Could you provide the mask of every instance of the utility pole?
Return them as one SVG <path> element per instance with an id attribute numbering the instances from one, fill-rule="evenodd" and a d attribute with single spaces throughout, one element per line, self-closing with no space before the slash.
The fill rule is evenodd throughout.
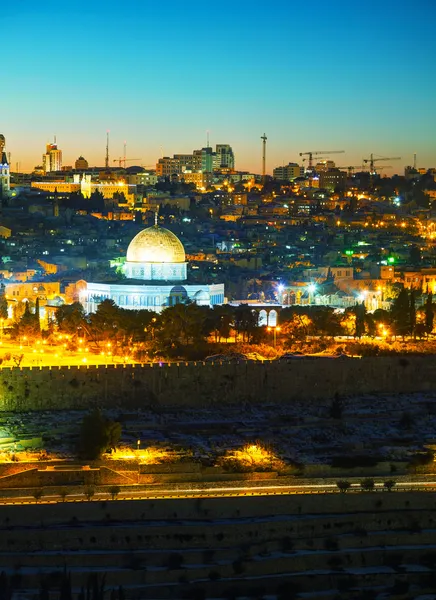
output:
<path id="1" fill-rule="evenodd" d="M 107 132 L 106 155 L 105 160 L 105 165 L 106 169 L 109 169 L 109 129 Z"/>
<path id="2" fill-rule="evenodd" d="M 261 137 L 262 142 L 263 140 L 263 147 L 262 166 L 262 183 L 265 184 L 266 176 L 266 147 L 267 137 L 265 133 Z"/>

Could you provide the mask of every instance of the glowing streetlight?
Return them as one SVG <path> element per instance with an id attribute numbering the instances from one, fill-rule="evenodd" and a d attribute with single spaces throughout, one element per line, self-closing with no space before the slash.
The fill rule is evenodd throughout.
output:
<path id="1" fill-rule="evenodd" d="M 308 287 L 309 297 L 309 304 L 313 304 L 313 295 L 316 291 L 317 287 L 315 283 L 311 283 Z"/>
<path id="2" fill-rule="evenodd" d="M 278 326 L 272 326 L 267 328 L 267 329 L 269 332 L 273 331 L 273 345 L 275 349 L 276 347 L 276 337 L 277 331 L 280 332 L 281 330 L 282 329 Z"/>

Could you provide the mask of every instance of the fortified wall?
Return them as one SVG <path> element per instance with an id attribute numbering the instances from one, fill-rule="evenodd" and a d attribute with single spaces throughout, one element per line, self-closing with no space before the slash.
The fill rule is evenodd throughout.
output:
<path id="1" fill-rule="evenodd" d="M 0 411 L 17 411 L 71 409 L 86 409 L 93 406 L 137 408 L 155 405 L 208 406 L 226 403 L 271 403 L 290 402 L 296 399 L 328 399 L 337 394 L 354 395 L 366 393 L 403 393 L 436 390 L 436 356 L 421 357 L 375 357 L 358 359 L 340 358 L 308 358 L 260 363 L 244 362 L 236 364 L 198 363 L 187 363 L 66 367 L 4 368 L 0 369 Z"/>

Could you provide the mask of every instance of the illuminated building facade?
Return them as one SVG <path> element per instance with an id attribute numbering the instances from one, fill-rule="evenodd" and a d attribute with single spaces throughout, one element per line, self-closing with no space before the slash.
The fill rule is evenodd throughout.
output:
<path id="1" fill-rule="evenodd" d="M 101 193 L 105 199 L 112 199 L 115 194 L 124 194 L 127 204 L 133 205 L 135 200 L 136 186 L 127 184 L 123 181 L 114 181 L 92 182 L 91 175 L 82 174 L 74 174 L 73 178 L 73 182 L 68 182 L 63 180 L 55 181 L 42 181 L 31 182 L 31 187 L 37 189 L 52 193 L 57 192 L 60 194 L 65 193 L 81 192 L 84 198 L 89 198 L 93 192 L 97 191 Z"/>
<path id="2" fill-rule="evenodd" d="M 215 153 L 210 146 L 198 150 L 194 150 L 192 154 L 176 154 L 172 157 L 164 157 L 159 160 L 156 165 L 156 175 L 160 177 L 170 177 L 173 175 L 181 175 L 186 171 L 200 171 L 206 173 L 211 173 L 222 168 L 233 170 L 235 163 L 234 153 L 230 145 L 226 144 L 218 144 Z"/>
<path id="3" fill-rule="evenodd" d="M 127 280 L 121 283 L 100 283 L 80 282 L 79 299 L 87 312 L 95 312 L 100 302 L 106 299 L 111 299 L 119 306 L 126 309 L 146 309 L 161 312 L 164 308 L 189 301 L 205 306 L 212 306 L 224 303 L 224 284 L 187 284 L 187 264 L 184 248 L 180 240 L 170 231 L 155 224 L 136 235 L 129 245 L 123 270 Z"/>
<path id="4" fill-rule="evenodd" d="M 290 164 L 278 167 L 273 170 L 273 175 L 274 179 L 285 181 L 292 181 L 299 177 L 304 176 L 304 168 L 299 166 L 297 163 L 288 163 Z"/>
<path id="5" fill-rule="evenodd" d="M 321 189 L 325 189 L 332 192 L 337 188 L 343 189 L 346 187 L 347 173 L 338 169 L 332 169 L 320 173 L 319 180 L 319 186 Z"/>
<path id="6" fill-rule="evenodd" d="M 50 143 L 46 145 L 46 152 L 43 156 L 43 169 L 44 173 L 54 172 L 62 170 L 62 151 L 57 147 L 56 140 L 54 143 Z"/>
<path id="7" fill-rule="evenodd" d="M 226 144 L 217 144 L 215 154 L 213 158 L 213 166 L 214 170 L 226 169 L 233 170 L 235 169 L 235 159 L 233 151 L 230 145 Z"/>

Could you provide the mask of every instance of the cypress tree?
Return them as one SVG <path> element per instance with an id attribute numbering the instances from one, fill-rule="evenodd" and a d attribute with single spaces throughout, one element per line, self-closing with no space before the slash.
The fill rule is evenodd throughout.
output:
<path id="1" fill-rule="evenodd" d="M 8 317 L 8 305 L 5 294 L 5 288 L 4 284 L 0 284 L 0 319 L 7 319 Z"/>
<path id="2" fill-rule="evenodd" d="M 409 314 L 409 318 L 410 332 L 411 335 L 415 333 L 416 323 L 416 315 L 415 296 L 415 292 L 413 289 L 410 294 Z"/>
<path id="3" fill-rule="evenodd" d="M 404 338 L 410 331 L 410 306 L 408 289 L 402 289 L 395 300 L 391 310 L 395 333 L 395 335 L 400 335 Z"/>
<path id="4" fill-rule="evenodd" d="M 433 296 L 432 292 L 428 292 L 425 307 L 425 326 L 427 334 L 431 334 L 433 329 L 434 320 L 433 303 Z"/>
<path id="5" fill-rule="evenodd" d="M 366 310 L 364 302 L 360 304 L 356 304 L 354 310 L 355 315 L 356 319 L 355 326 L 355 337 L 360 339 L 365 333 L 365 318 Z"/>
<path id="6" fill-rule="evenodd" d="M 40 304 L 39 297 L 37 297 L 35 305 L 35 329 L 38 331 L 36 332 L 40 332 Z"/>

